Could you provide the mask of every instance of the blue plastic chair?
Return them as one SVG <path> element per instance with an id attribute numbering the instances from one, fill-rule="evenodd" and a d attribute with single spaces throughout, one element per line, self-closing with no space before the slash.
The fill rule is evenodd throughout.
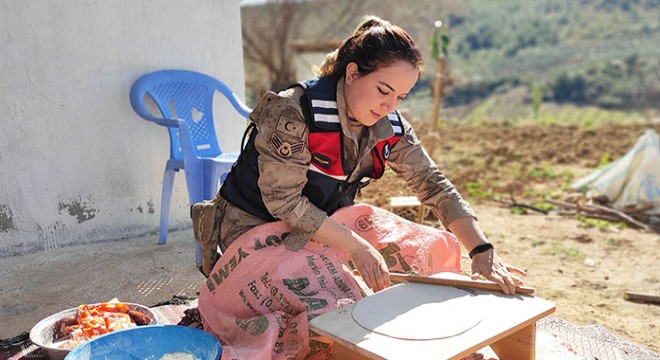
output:
<path id="1" fill-rule="evenodd" d="M 169 210 L 175 172 L 184 169 L 190 204 L 213 198 L 240 153 L 223 153 L 220 148 L 216 136 L 213 118 L 213 98 L 216 91 L 224 95 L 239 114 L 246 118 L 251 111 L 233 91 L 222 82 L 210 76 L 196 72 L 184 70 L 161 70 L 144 75 L 134 82 L 130 91 L 130 101 L 134 110 L 140 117 L 168 128 L 170 140 L 170 157 L 166 164 L 163 181 L 161 208 L 159 244 L 164 244 L 167 237 Z M 145 95 L 150 95 L 163 117 L 156 117 L 144 106 Z M 201 266 L 201 247 L 196 243 L 196 257 L 197 267 Z"/>

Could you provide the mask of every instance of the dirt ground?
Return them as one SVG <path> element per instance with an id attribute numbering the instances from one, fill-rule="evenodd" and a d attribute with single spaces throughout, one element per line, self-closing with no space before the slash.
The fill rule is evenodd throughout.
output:
<path id="1" fill-rule="evenodd" d="M 527 270 L 525 285 L 536 288 L 536 295 L 552 301 L 558 306 L 554 316 L 579 325 L 598 324 L 621 336 L 656 352 L 660 352 L 660 305 L 632 302 L 624 299 L 624 292 L 629 291 L 660 295 L 660 233 L 653 231 L 647 232 L 609 222 L 589 222 L 551 209 L 547 215 L 532 210 L 523 215 L 511 209 L 512 198 L 518 203 L 541 204 L 544 198 L 564 199 L 570 194 L 565 185 L 589 173 L 605 162 L 616 160 L 627 152 L 648 127 L 660 133 L 660 123 L 643 125 L 606 125 L 589 129 L 572 126 L 516 126 L 494 125 L 472 127 L 452 125 L 440 127 L 435 136 L 422 127 L 414 125 L 422 141 L 442 170 L 469 200 L 477 212 L 481 226 L 504 260 Z M 362 190 L 360 201 L 382 206 L 386 205 L 388 196 L 413 195 L 390 170 L 384 177 Z M 416 220 L 416 210 L 401 210 L 398 214 L 411 220 Z M 431 214 L 423 220 L 426 225 L 440 227 Z M 464 258 L 463 269 L 469 272 L 469 262 Z"/>

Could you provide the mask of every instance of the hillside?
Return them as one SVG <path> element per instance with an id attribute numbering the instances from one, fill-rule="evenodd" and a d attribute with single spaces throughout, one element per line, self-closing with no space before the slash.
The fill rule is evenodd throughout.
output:
<path id="1" fill-rule="evenodd" d="M 634 118 L 656 117 L 660 104 L 660 0 L 550 0 L 536 1 L 502 0 L 495 1 L 429 0 L 366 0 L 347 6 L 343 0 L 329 2 L 319 1 L 302 2 L 295 5 L 301 16 L 291 18 L 288 38 L 312 42 L 343 38 L 349 34 L 362 15 L 373 14 L 388 19 L 409 31 L 423 52 L 426 63 L 425 72 L 415 88 L 412 100 L 419 99 L 425 104 L 412 108 L 413 115 L 427 116 L 435 63 L 431 56 L 429 42 L 434 31 L 434 20 L 442 20 L 450 40 L 443 103 L 444 112 L 449 121 L 510 121 L 550 114 L 560 111 L 553 104 L 601 109 L 619 119 L 624 118 L 616 112 L 624 112 Z M 266 24 L 277 24 L 271 17 L 279 15 L 263 6 L 243 8 L 244 32 L 255 28 L 255 19 Z M 247 84 L 267 81 L 268 73 L 259 64 L 246 59 Z M 533 109 L 533 91 L 538 93 L 545 109 Z M 269 49 L 273 57 L 280 57 L 276 45 Z M 350 14 L 341 13 L 345 8 Z"/>

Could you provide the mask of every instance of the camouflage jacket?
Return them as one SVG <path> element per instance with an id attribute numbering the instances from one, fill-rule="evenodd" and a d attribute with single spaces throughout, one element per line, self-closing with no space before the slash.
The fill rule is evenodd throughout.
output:
<path id="1" fill-rule="evenodd" d="M 311 156 L 307 146 L 309 132 L 300 103 L 300 98 L 304 92 L 303 87 L 294 87 L 277 94 L 270 92 L 262 97 L 249 117 L 259 131 L 254 142 L 258 152 L 259 178 L 258 183 L 263 201 L 272 216 L 285 222 L 292 228 L 292 232 L 284 241 L 287 248 L 294 250 L 302 248 L 313 236 L 327 216 L 325 212 L 315 206 L 301 193 L 306 183 Z M 453 185 L 439 170 L 422 146 L 409 123 L 403 118 L 404 134 L 392 147 L 387 163 L 393 171 L 404 179 L 411 190 L 435 215 L 445 227 L 455 219 L 475 215 L 470 206 L 462 198 Z M 196 239 L 204 248 L 204 243 L 213 248 L 217 245 L 223 251 L 237 238 L 248 230 L 267 221 L 248 213 L 229 203 L 219 195 L 212 201 L 194 205 L 192 213 Z M 347 117 L 342 78 L 337 85 L 337 103 L 344 140 L 344 168 L 358 170 L 351 173 L 355 176 L 365 171 L 359 171 L 365 166 L 373 166 L 370 151 L 378 141 L 391 137 L 394 133 L 386 116 L 371 127 L 366 127 Z M 283 143 L 292 151 L 280 151 Z M 203 208 L 214 208 L 212 216 Z M 348 182 L 357 180 L 349 177 Z M 282 126 L 284 121 L 290 126 Z"/>

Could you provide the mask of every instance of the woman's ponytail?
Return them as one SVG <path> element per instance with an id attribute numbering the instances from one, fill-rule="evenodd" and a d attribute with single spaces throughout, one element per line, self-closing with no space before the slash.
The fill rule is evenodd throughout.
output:
<path id="1" fill-rule="evenodd" d="M 401 28 L 387 21 L 375 16 L 365 16 L 355 30 L 352 35 L 342 42 L 339 48 L 328 54 L 321 66 L 313 69 L 316 76 L 345 75 L 346 66 L 352 62 L 356 63 L 361 76 L 376 70 L 379 66 L 388 65 L 396 61 L 406 61 L 421 71 L 422 63 L 422 58 L 411 37 Z"/>

